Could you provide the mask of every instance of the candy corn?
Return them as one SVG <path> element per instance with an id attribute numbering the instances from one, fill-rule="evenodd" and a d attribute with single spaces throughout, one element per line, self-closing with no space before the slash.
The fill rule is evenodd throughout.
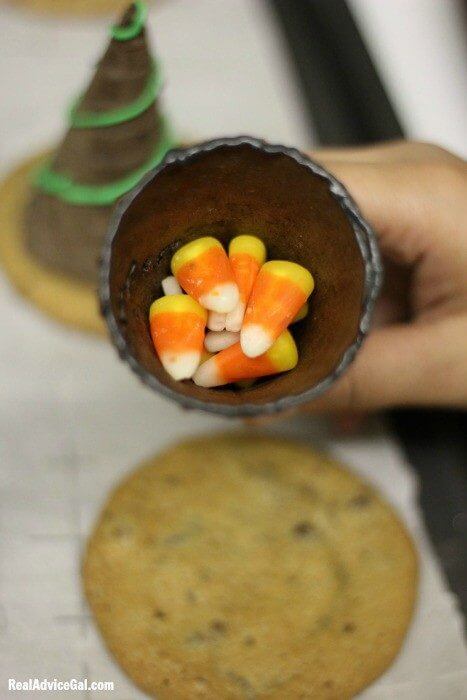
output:
<path id="1" fill-rule="evenodd" d="M 306 302 L 299 310 L 294 318 L 291 323 L 294 324 L 304 319 L 308 315 L 309 307 L 308 303 Z"/>
<path id="2" fill-rule="evenodd" d="M 161 284 L 163 292 L 165 296 L 171 295 L 182 294 L 182 290 L 180 286 L 175 277 L 169 276 L 163 279 Z"/>
<path id="3" fill-rule="evenodd" d="M 174 254 L 171 263 L 172 272 L 183 289 L 201 304 L 206 309 L 220 313 L 228 313 L 235 307 L 239 299 L 239 292 L 227 254 L 219 241 L 212 237 L 202 237 L 185 245 Z"/>
<path id="4" fill-rule="evenodd" d="M 255 281 L 246 310 L 240 338 L 242 350 L 247 357 L 254 358 L 266 352 L 294 318 L 311 293 L 314 287 L 313 278 L 309 271 L 300 265 L 292 262 L 279 260 L 266 262 L 262 267 Z"/>
<path id="5" fill-rule="evenodd" d="M 227 314 L 225 327 L 229 331 L 238 332 L 241 328 L 247 304 L 256 278 L 261 267 L 264 263 L 266 258 L 266 249 L 264 244 L 258 237 L 247 235 L 240 235 L 231 240 L 229 247 L 229 258 L 236 282 L 239 289 L 240 299 L 235 308 Z"/>
<path id="6" fill-rule="evenodd" d="M 284 331 L 277 339 L 266 353 L 258 357 L 250 358 L 243 353 L 240 343 L 233 345 L 217 354 L 199 367 L 193 376 L 193 380 L 198 386 L 207 387 L 214 387 L 248 379 L 262 377 L 287 371 L 293 369 L 298 361 L 298 354 L 296 345 L 289 331 Z"/>
<path id="7" fill-rule="evenodd" d="M 226 313 L 221 313 L 210 311 L 208 314 L 207 326 L 209 330 L 216 331 L 222 331 L 225 329 L 226 319 Z"/>
<path id="8" fill-rule="evenodd" d="M 314 289 L 314 281 L 310 272 L 299 264 L 283 260 L 265 262 L 266 248 L 259 238 L 249 235 L 238 235 L 229 244 L 229 258 L 219 240 L 211 236 L 201 237 L 181 247 L 174 255 L 171 262 L 172 275 L 162 281 L 164 297 L 155 301 L 150 308 L 150 331 L 156 351 L 164 367 L 172 377 L 179 380 L 190 378 L 200 387 L 213 387 L 231 383 L 240 388 L 248 388 L 258 378 L 284 372 L 294 368 L 298 361 L 298 351 L 292 336 L 286 329 L 289 325 L 305 318 L 308 313 L 308 298 Z"/>
<path id="9" fill-rule="evenodd" d="M 209 352 L 204 347 L 201 354 L 200 363 L 200 364 L 204 363 L 212 357 L 213 357 L 213 353 Z"/>
<path id="10" fill-rule="evenodd" d="M 201 307 L 199 303 L 186 294 L 165 296 L 151 303 L 149 318 L 151 336 L 158 356 L 165 370 L 176 380 L 186 379 L 192 377 L 200 362 L 204 340 L 204 333 L 207 317 L 207 311 Z"/>
<path id="11" fill-rule="evenodd" d="M 239 342 L 240 334 L 227 331 L 216 332 L 212 331 L 206 334 L 204 345 L 206 350 L 213 353 L 218 352 L 227 348 L 234 344 Z"/>
<path id="12" fill-rule="evenodd" d="M 236 387 L 240 389 L 245 390 L 251 388 L 255 383 L 255 379 L 250 379 L 248 380 L 242 380 L 235 383 Z"/>

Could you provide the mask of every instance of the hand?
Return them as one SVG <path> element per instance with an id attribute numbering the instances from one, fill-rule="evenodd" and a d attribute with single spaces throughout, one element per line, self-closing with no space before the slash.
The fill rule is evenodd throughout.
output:
<path id="1" fill-rule="evenodd" d="M 358 149 L 333 149 L 314 152 L 310 155 L 344 183 L 377 233 L 385 264 L 385 284 L 376 308 L 373 328 L 349 370 L 330 390 L 306 408 L 313 411 L 359 412 L 388 407 L 418 405 L 467 407 L 467 163 L 437 146 L 400 142 Z"/>

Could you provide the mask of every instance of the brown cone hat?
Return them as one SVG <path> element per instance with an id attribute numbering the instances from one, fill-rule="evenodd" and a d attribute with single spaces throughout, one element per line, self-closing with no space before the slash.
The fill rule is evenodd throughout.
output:
<path id="1" fill-rule="evenodd" d="M 153 88 L 153 99 L 142 111 L 122 117 L 122 110 L 140 100 L 140 107 L 146 103 L 141 98 L 145 95 L 151 99 L 150 80 L 157 82 L 155 65 L 148 48 L 144 25 L 133 37 L 131 30 L 145 9 L 143 3 L 135 2 L 124 13 L 119 23 L 112 31 L 112 38 L 91 82 L 77 105 L 78 118 L 71 118 L 71 126 L 47 165 L 49 185 L 50 174 L 78 186 L 88 188 L 92 196 L 70 197 L 63 193 L 58 186 L 43 186 L 40 176 L 34 188 L 32 198 L 26 212 L 26 243 L 30 252 L 37 261 L 51 269 L 84 282 L 95 283 L 97 278 L 97 264 L 103 240 L 113 206 L 123 191 L 117 197 L 107 196 L 96 205 L 92 198 L 108 185 L 114 191 L 133 175 L 142 174 L 154 166 L 170 147 L 163 120 L 158 108 L 157 87 Z M 99 117 L 119 113 L 119 117 L 104 125 Z M 78 117 L 92 116 L 84 126 Z"/>

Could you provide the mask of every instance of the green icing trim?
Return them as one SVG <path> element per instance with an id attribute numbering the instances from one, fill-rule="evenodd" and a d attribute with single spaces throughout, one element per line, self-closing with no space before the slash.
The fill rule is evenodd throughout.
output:
<path id="1" fill-rule="evenodd" d="M 132 22 L 129 25 L 125 26 L 114 25 L 111 29 L 111 36 L 118 41 L 127 41 L 136 37 L 142 30 L 145 24 L 147 16 L 147 6 L 140 0 L 135 0 L 134 4 L 134 10 Z"/>
<path id="2" fill-rule="evenodd" d="M 55 172 L 47 165 L 40 169 L 36 174 L 34 180 L 34 185 L 43 191 L 71 204 L 89 206 L 108 206 L 113 204 L 116 200 L 135 186 L 148 170 L 158 165 L 168 151 L 176 145 L 165 120 L 163 120 L 161 137 L 155 150 L 148 162 L 136 170 L 130 173 L 120 180 L 101 185 L 86 185 L 77 183 L 65 175 Z"/>
<path id="3" fill-rule="evenodd" d="M 157 64 L 153 64 L 152 70 L 144 89 L 136 100 L 120 108 L 100 112 L 84 111 L 79 111 L 79 104 L 81 97 L 75 102 L 70 111 L 69 118 L 69 125 L 76 128 L 96 128 L 112 126 L 132 120 L 148 109 L 157 97 L 162 85 L 162 72 Z"/>

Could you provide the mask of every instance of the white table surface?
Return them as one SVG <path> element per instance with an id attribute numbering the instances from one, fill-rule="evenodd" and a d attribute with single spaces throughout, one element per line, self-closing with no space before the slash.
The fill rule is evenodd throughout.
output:
<path id="1" fill-rule="evenodd" d="M 83 544 L 102 503 L 118 479 L 141 460 L 185 435 L 239 427 L 231 421 L 193 412 L 187 413 L 143 388 L 119 361 L 109 344 L 65 329 L 46 319 L 20 299 L 0 277 L 0 472 L 0 698 L 9 697 L 6 679 L 42 678 L 112 680 L 117 684 L 114 693 L 67 694 L 75 697 L 131 700 L 142 697 L 108 656 L 94 627 L 81 592 L 79 569 Z M 309 144 L 297 90 L 274 27 L 260 0 L 166 0 L 150 15 L 157 49 L 167 72 L 166 103 L 180 132 L 194 138 L 245 132 L 304 147 Z M 399 659 L 383 677 L 361 695 L 370 700 L 461 700 L 467 686 L 467 659 L 462 640 L 461 618 L 428 542 L 416 503 L 417 483 L 393 439 L 381 428 L 368 436 L 346 440 L 330 439 L 319 422 L 301 419 L 276 425 L 274 429 L 326 446 L 381 489 L 398 510 L 414 536 L 420 556 L 421 574 L 420 595 L 415 619 Z M 61 128 L 64 107 L 83 83 L 105 40 L 105 22 L 41 19 L 0 7 L 2 108 L 0 112 L 0 149 L 2 170 L 32 150 L 54 140 Z M 41 693 L 21 692 L 19 697 L 38 697 Z"/>

